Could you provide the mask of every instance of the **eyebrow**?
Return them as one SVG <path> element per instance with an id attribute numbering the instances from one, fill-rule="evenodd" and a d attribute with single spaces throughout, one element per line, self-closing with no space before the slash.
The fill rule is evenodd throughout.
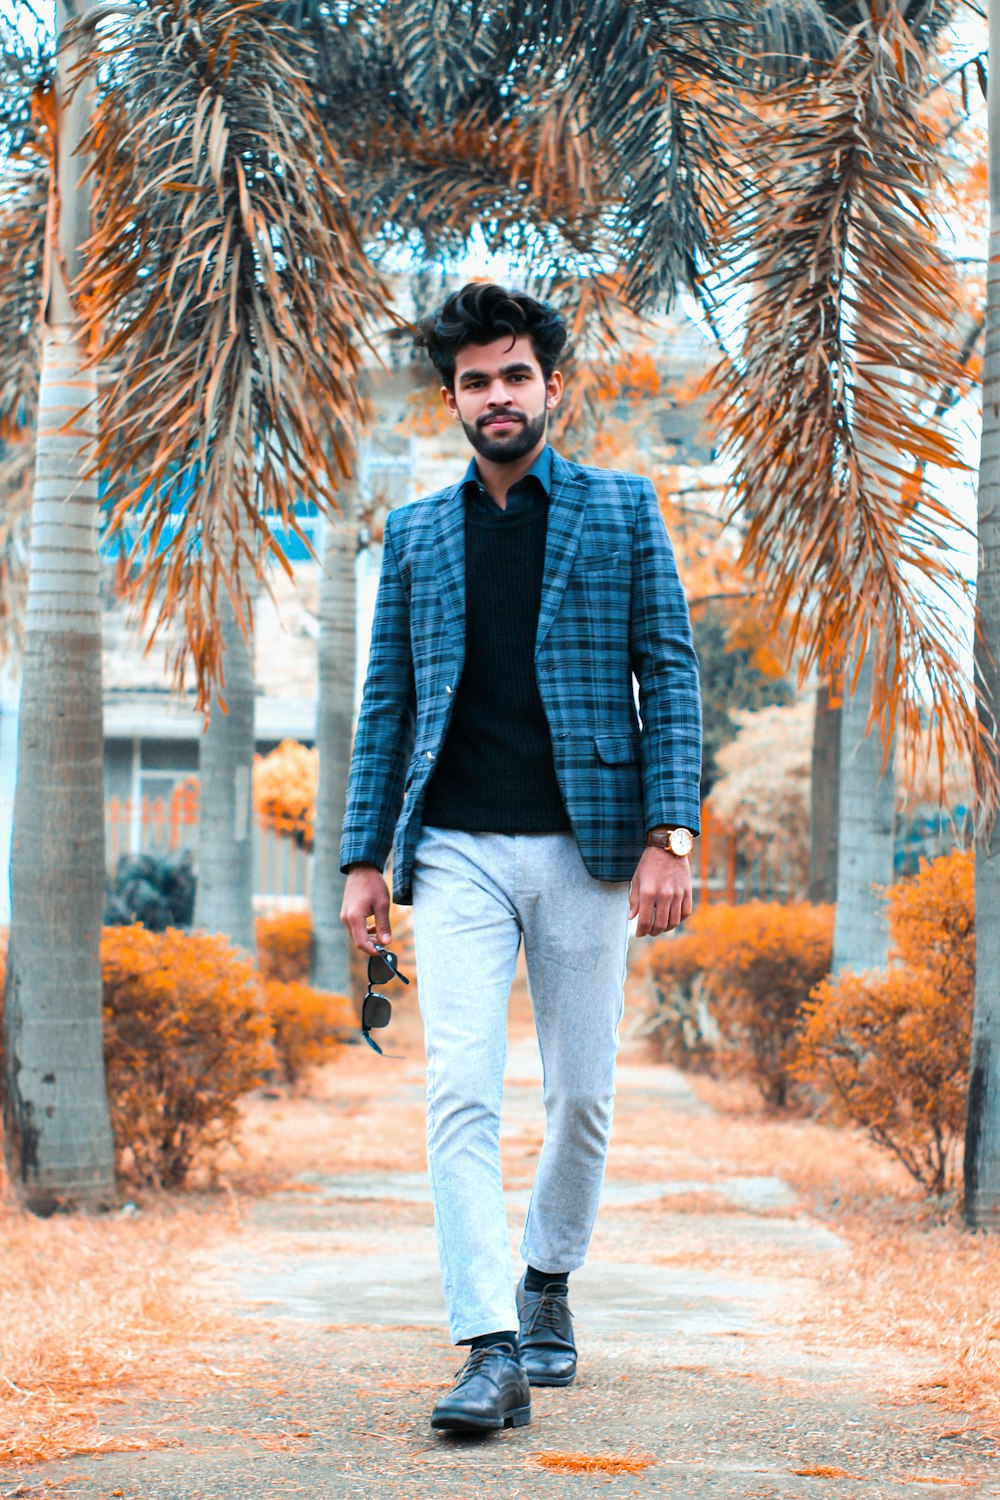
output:
<path id="1" fill-rule="evenodd" d="M 524 372 L 533 373 L 533 366 L 525 361 L 511 363 L 502 367 L 499 371 L 500 376 L 505 376 L 515 373 Z M 489 378 L 489 372 L 471 369 L 463 372 L 459 379 L 460 384 L 472 379 L 480 378 Z"/>

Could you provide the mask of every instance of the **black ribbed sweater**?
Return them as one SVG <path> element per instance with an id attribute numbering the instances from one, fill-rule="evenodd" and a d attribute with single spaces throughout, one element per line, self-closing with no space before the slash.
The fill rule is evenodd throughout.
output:
<path id="1" fill-rule="evenodd" d="M 556 778 L 551 739 L 535 677 L 534 650 L 543 576 L 548 506 L 539 496 L 535 503 L 512 514 L 468 502 L 466 514 L 466 633 L 465 660 L 445 741 L 427 791 L 422 816 L 425 825 L 479 832 L 540 833 L 568 831 L 570 824 Z"/>

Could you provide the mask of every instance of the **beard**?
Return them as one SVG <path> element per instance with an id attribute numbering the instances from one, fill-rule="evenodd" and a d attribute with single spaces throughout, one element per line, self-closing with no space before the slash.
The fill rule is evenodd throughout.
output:
<path id="1" fill-rule="evenodd" d="M 463 429 L 471 445 L 478 454 L 489 461 L 499 463 L 516 461 L 531 451 L 545 434 L 548 413 L 545 409 L 534 419 L 521 412 L 509 413 L 520 424 L 509 435 L 493 437 L 490 425 L 470 424 L 462 420 Z"/>

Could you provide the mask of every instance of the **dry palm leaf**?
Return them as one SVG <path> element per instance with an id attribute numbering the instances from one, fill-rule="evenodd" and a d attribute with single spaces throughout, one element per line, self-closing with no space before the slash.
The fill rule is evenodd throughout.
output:
<path id="1" fill-rule="evenodd" d="M 98 216 L 79 293 L 101 359 L 114 373 L 103 398 L 96 458 L 107 483 L 112 529 L 132 534 L 133 591 L 154 633 L 171 620 L 184 624 L 174 659 L 178 681 L 190 659 L 203 705 L 221 670 L 217 608 L 220 588 L 227 589 L 239 619 L 249 619 L 249 581 L 270 555 L 289 567 L 275 533 L 286 528 L 301 536 L 295 503 L 308 499 L 331 511 L 348 458 L 337 436 L 361 410 L 357 387 L 365 336 L 386 311 L 387 293 L 366 257 L 345 204 L 337 153 L 317 117 L 306 83 L 307 58 L 298 36 L 254 0 L 153 0 L 141 7 L 102 6 L 79 33 L 81 77 L 97 71 L 100 85 L 86 142 Z"/>
<path id="2" fill-rule="evenodd" d="M 15 96 L 15 75 L 7 69 L 8 143 L 12 145 L 0 170 L 0 238 L 5 248 L 0 260 L 0 659 L 19 653 L 23 640 L 40 356 L 40 305 L 42 293 L 46 213 L 50 173 L 50 141 L 44 88 L 37 84 L 33 100 L 23 73 L 21 95 Z"/>
<path id="3" fill-rule="evenodd" d="M 745 342 L 738 358 L 717 370 L 718 411 L 735 472 L 732 514 L 746 526 L 742 562 L 752 569 L 776 623 L 781 620 L 804 677 L 816 665 L 824 674 L 873 651 L 876 683 L 872 712 L 889 732 L 899 727 L 913 756 L 929 728 L 942 770 L 949 740 L 978 764 L 983 735 L 970 692 L 960 617 L 970 591 L 953 549 L 962 522 L 923 476 L 928 466 L 955 471 L 966 465 L 935 409 L 940 391 L 964 381 L 955 328 L 958 302 L 954 272 L 939 246 L 929 206 L 940 165 L 938 142 L 921 114 L 916 81 L 926 76 L 927 58 L 893 3 L 879 21 L 856 29 L 831 69 L 812 84 L 782 90 L 747 145 L 747 160 L 768 163 L 762 179 L 748 188 L 730 226 L 728 294 L 747 309 Z"/>

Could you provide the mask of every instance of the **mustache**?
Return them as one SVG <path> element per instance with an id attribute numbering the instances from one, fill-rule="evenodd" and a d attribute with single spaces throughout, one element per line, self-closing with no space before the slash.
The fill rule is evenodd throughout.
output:
<path id="1" fill-rule="evenodd" d="M 519 421 L 524 423 L 528 420 L 524 413 L 513 411 L 505 411 L 503 414 L 495 413 L 483 417 L 478 420 L 477 425 L 480 429 L 490 426 L 499 421 Z"/>

